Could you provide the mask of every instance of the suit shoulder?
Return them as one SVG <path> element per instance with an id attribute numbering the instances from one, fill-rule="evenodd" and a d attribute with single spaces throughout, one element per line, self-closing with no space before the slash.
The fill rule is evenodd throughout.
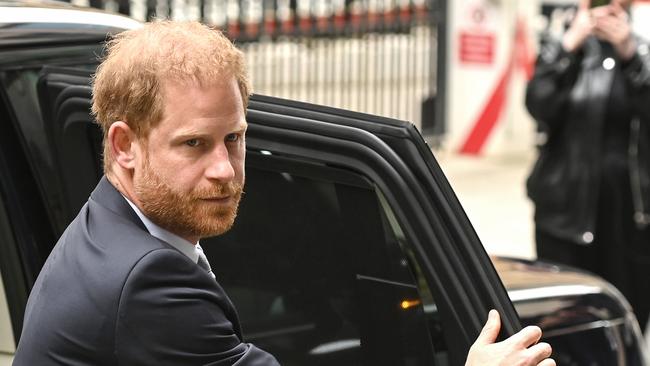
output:
<path id="1" fill-rule="evenodd" d="M 212 362 L 216 354 L 230 359 L 237 359 L 247 353 L 249 347 L 241 342 L 238 322 L 232 305 L 225 292 L 207 272 L 181 253 L 162 249 L 153 251 L 142 257 L 130 272 L 122 290 L 119 303 L 115 335 L 116 353 L 121 362 L 143 364 L 206 364 Z"/>
<path id="2" fill-rule="evenodd" d="M 215 282 L 209 274 L 189 258 L 179 251 L 170 247 L 168 248 L 159 248 L 146 252 L 133 263 L 125 279 L 122 291 L 122 295 L 143 290 L 143 288 L 176 289 L 190 289 L 207 288 L 213 291 Z"/>

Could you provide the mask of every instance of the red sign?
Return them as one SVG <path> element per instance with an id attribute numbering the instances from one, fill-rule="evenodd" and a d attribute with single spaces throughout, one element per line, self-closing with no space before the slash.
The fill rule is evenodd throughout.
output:
<path id="1" fill-rule="evenodd" d="M 464 63 L 485 64 L 492 64 L 494 60 L 495 48 L 495 35 L 492 33 L 480 33 L 460 32 L 460 45 L 459 49 L 460 57 L 460 61 Z"/>

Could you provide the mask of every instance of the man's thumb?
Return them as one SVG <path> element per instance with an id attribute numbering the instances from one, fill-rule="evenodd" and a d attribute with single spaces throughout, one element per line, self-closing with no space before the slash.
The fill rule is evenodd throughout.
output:
<path id="1" fill-rule="evenodd" d="M 487 321 L 477 339 L 475 343 L 478 344 L 491 344 L 495 342 L 499 333 L 501 324 L 500 319 L 499 313 L 495 310 L 490 310 Z"/>

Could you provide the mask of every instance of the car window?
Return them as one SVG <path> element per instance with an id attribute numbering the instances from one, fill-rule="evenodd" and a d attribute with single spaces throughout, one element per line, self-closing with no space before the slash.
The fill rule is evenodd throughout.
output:
<path id="1" fill-rule="evenodd" d="M 436 308 L 430 293 L 420 291 L 426 286 L 413 255 L 394 217 L 372 185 L 360 177 L 331 168 L 309 165 L 309 170 L 297 162 L 269 170 L 268 156 L 248 154 L 245 195 L 235 227 L 225 235 L 202 242 L 216 275 L 231 297 L 239 312 L 246 339 L 274 354 L 283 365 L 446 365 L 446 348 L 441 338 Z"/>
<path id="2" fill-rule="evenodd" d="M 6 69 L 0 73 L 0 82 L 5 90 L 7 98 L 17 120 L 24 138 L 31 144 L 42 146 L 47 146 L 46 136 L 43 134 L 43 130 L 40 106 L 38 102 L 37 84 L 41 70 L 44 65 L 56 65 L 91 70 L 96 68 L 101 52 L 101 46 L 95 44 L 84 46 L 56 48 L 26 52 L 16 52 L 13 56 L 18 66 L 5 65 Z M 26 66 L 20 63 L 21 57 L 32 62 L 37 59 L 41 64 Z M 38 51 L 42 53 L 37 57 L 33 54 Z M 51 160 L 43 163 L 52 165 Z"/>
<path id="3" fill-rule="evenodd" d="M 81 133 L 76 124 L 72 127 L 67 140 L 56 146 L 52 146 L 52 138 L 48 133 L 57 127 L 47 124 L 43 118 L 43 111 L 39 102 L 39 84 L 42 80 L 43 65 L 20 68 L 10 68 L 0 72 L 0 84 L 6 97 L 20 139 L 27 152 L 28 163 L 35 176 L 44 199 L 55 231 L 61 232 L 73 216 L 70 212 L 76 213 L 81 206 L 78 199 L 74 201 L 74 206 L 58 197 L 59 184 L 57 184 L 57 170 L 67 172 L 72 169 L 73 164 L 57 164 L 58 154 L 53 153 L 57 148 L 61 149 L 69 147 L 75 140 L 86 141 L 84 137 L 79 138 Z M 95 48 L 87 48 L 86 53 L 92 54 L 94 58 L 89 58 L 56 63 L 82 70 L 93 70 L 96 66 L 96 59 Z M 76 196 L 85 195 L 84 202 L 88 192 L 79 190 L 74 187 L 70 187 L 72 193 Z M 90 181 L 93 186 L 97 175 L 91 176 L 76 176 Z M 94 128 L 90 127 L 96 135 L 100 134 Z M 41 61 L 49 64 L 47 58 Z"/>
<path id="4" fill-rule="evenodd" d="M 26 70 L 15 70 L 3 72 L 0 76 L 6 94 L 10 105 L 21 129 L 21 133 L 29 143 L 38 146 L 48 146 L 46 136 L 43 132 L 42 122 L 36 89 L 38 77 L 39 69 L 28 69 Z M 52 166 L 52 161 L 48 160 L 42 163 Z M 51 157 L 46 157 L 46 159 L 51 159 Z"/>
<path id="5" fill-rule="evenodd" d="M 433 295 L 427 283 L 422 270 L 417 261 L 416 256 L 396 218 L 395 214 L 382 193 L 377 190 L 377 196 L 381 205 L 382 209 L 386 216 L 387 222 L 390 226 L 402 250 L 407 257 L 420 294 L 420 298 L 426 317 L 426 319 L 435 353 L 436 365 L 446 365 L 450 364 L 448 349 L 446 345 L 439 311 L 434 301 Z"/>

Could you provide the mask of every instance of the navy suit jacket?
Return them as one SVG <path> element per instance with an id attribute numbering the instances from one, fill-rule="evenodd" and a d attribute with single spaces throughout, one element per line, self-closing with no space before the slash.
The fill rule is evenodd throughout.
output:
<path id="1" fill-rule="evenodd" d="M 243 341 L 236 311 L 224 290 L 209 274 L 186 256 L 168 244 L 150 235 L 129 204 L 104 176 L 92 193 L 88 201 L 61 237 L 48 258 L 31 292 L 27 305 L 22 333 L 14 361 L 15 366 L 54 365 L 216 365 L 260 366 L 279 365 L 273 356 Z"/>

